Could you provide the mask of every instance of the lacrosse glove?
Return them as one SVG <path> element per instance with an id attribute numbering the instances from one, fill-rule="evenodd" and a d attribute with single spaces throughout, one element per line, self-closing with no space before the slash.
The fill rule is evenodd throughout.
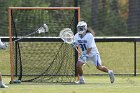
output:
<path id="1" fill-rule="evenodd" d="M 79 57 L 85 62 L 86 62 L 88 58 L 88 55 L 86 54 L 87 55 L 83 54 Z"/>

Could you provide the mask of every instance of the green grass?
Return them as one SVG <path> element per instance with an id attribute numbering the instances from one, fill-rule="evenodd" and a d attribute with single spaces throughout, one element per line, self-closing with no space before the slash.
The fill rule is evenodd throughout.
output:
<path id="1" fill-rule="evenodd" d="M 85 76 L 86 84 L 79 85 L 71 84 L 57 84 L 37 83 L 24 83 L 22 82 L 21 84 L 6 84 L 10 87 L 6 89 L 0 89 L 0 93 L 139 93 L 140 89 L 140 77 L 120 76 L 116 76 L 116 80 L 114 84 L 111 84 L 109 80 L 109 77 L 105 76 L 87 76 L 86 78 Z M 4 81 L 7 83 L 9 82 L 9 78 L 5 76 Z"/>
<path id="2" fill-rule="evenodd" d="M 9 49 L 8 48 L 5 50 L 0 50 L 0 72 L 4 74 L 10 74 L 10 58 Z"/>
<path id="3" fill-rule="evenodd" d="M 114 84 L 111 84 L 109 80 L 109 77 L 105 76 L 85 76 L 86 84 L 82 85 L 66 84 L 62 84 L 34 83 L 23 83 L 23 82 L 20 84 L 9 84 L 10 78 L 10 77 L 3 76 L 3 81 L 10 87 L 6 89 L 1 89 L 0 87 L 0 93 L 139 93 L 140 89 L 140 76 L 135 76 L 137 77 L 131 76 L 116 76 L 116 80 Z M 133 63 L 134 59 L 133 54 L 134 53 L 133 48 L 133 43 L 129 43 L 125 42 L 117 43 L 118 42 L 114 43 L 97 43 L 98 48 L 101 54 L 101 58 L 103 65 L 104 65 L 114 70 L 115 73 L 133 73 Z M 6 74 L 10 75 L 9 53 L 9 49 L 5 49 L 7 50 L 0 50 L 0 72 L 2 72 L 2 74 Z M 87 74 L 97 73 L 101 73 L 101 72 L 96 70 L 95 67 L 95 66 L 90 65 L 90 67 L 84 66 L 84 73 Z M 138 43 L 137 46 L 137 73 L 139 73 L 140 75 L 140 43 Z"/>

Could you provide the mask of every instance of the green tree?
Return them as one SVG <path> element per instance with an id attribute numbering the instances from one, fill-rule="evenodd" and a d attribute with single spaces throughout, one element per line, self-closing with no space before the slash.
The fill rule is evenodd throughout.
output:
<path id="1" fill-rule="evenodd" d="M 131 35 L 135 35 L 133 36 L 137 35 L 135 36 L 140 35 L 140 1 L 138 0 L 129 0 L 129 9 L 128 22 L 128 30 L 130 34 L 131 32 Z"/>

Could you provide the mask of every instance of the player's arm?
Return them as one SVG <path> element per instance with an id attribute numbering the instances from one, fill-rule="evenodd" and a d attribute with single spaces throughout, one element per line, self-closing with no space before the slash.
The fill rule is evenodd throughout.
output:
<path id="1" fill-rule="evenodd" d="M 8 44 L 2 42 L 0 37 L 0 49 L 6 49 L 8 46 Z"/>
<path id="2" fill-rule="evenodd" d="M 77 41 L 77 33 L 74 37 L 74 42 L 73 40 L 72 47 L 76 48 L 75 47 L 77 48 L 79 45 L 79 43 Z"/>
<path id="3" fill-rule="evenodd" d="M 88 56 L 90 54 L 93 47 L 94 38 L 93 35 L 89 35 L 88 41 L 88 45 L 87 54 Z"/>
<path id="4" fill-rule="evenodd" d="M 80 56 L 82 60 L 86 62 L 92 49 L 93 48 L 89 48 L 88 47 L 87 52 L 86 54 L 83 54 Z"/>
<path id="5" fill-rule="evenodd" d="M 87 51 L 87 55 L 89 55 L 92 49 L 93 48 L 88 48 Z"/>

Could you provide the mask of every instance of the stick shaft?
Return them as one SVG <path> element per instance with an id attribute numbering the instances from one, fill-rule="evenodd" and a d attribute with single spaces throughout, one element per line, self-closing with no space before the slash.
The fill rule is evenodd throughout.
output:
<path id="1" fill-rule="evenodd" d="M 36 33 L 38 31 L 34 31 L 36 32 L 33 32 L 29 34 L 24 36 L 24 37 L 17 39 L 13 41 L 12 42 L 12 43 L 23 39 L 27 37 Z M 11 43 L 11 42 L 10 41 L 10 43 Z"/>

